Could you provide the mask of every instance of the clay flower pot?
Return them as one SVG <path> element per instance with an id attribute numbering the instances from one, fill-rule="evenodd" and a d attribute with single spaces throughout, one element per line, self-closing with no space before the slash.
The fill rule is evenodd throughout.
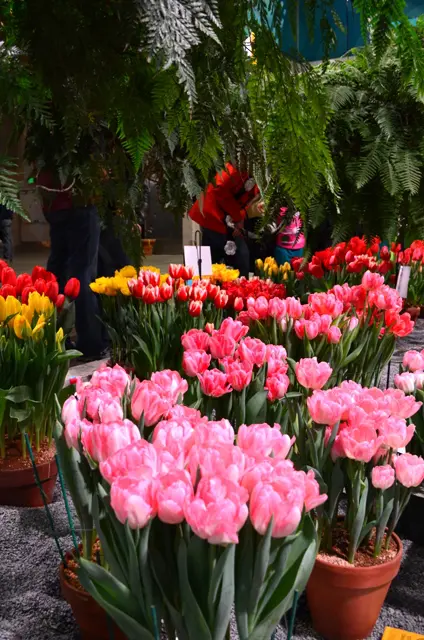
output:
<path id="1" fill-rule="evenodd" d="M 405 308 L 405 312 L 409 313 L 411 318 L 411 320 L 415 322 L 419 317 L 420 316 L 421 308 L 418 306 L 406 306 Z"/>
<path id="2" fill-rule="evenodd" d="M 143 251 L 144 256 L 151 256 L 153 253 L 154 245 L 156 241 L 156 239 L 142 239 Z"/>
<path id="3" fill-rule="evenodd" d="M 318 556 L 307 586 L 307 597 L 314 629 L 327 640 L 358 640 L 366 638 L 370 635 L 374 627 L 392 581 L 398 573 L 401 561 L 403 549 L 402 542 L 395 533 L 393 537 L 398 547 L 398 553 L 393 559 L 386 563 L 372 566 L 360 567 L 333 564 Z"/>
<path id="4" fill-rule="evenodd" d="M 80 629 L 82 640 L 108 640 L 112 637 L 116 640 L 127 640 L 121 630 L 117 627 L 113 621 L 108 618 L 105 612 L 93 598 L 90 594 L 73 586 L 66 578 L 63 564 L 61 562 L 59 572 L 60 582 L 62 595 L 71 607 L 75 619 Z M 69 561 L 73 556 L 68 552 L 65 557 Z"/>
<path id="5" fill-rule="evenodd" d="M 0 470 L 0 505 L 27 507 L 41 507 L 44 505 L 39 488 L 35 480 L 33 468 L 31 466 L 26 468 L 6 469 Z M 57 475 L 57 468 L 55 460 L 53 460 L 36 465 L 42 487 L 46 496 L 48 504 L 52 501 Z"/>

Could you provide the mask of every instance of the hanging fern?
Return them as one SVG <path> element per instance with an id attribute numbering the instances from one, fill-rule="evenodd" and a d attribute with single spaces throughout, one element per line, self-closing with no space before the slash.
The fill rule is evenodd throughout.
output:
<path id="1" fill-rule="evenodd" d="M 8 209 L 18 214 L 28 221 L 29 219 L 23 209 L 19 196 L 19 184 L 17 179 L 16 166 L 14 162 L 7 158 L 0 156 L 0 204 L 4 206 Z"/>

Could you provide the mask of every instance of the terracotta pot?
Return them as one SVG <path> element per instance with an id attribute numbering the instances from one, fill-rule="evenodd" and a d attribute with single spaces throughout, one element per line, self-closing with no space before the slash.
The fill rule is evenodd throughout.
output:
<path id="1" fill-rule="evenodd" d="M 156 241 L 156 239 L 142 239 L 143 251 L 144 256 L 151 256 L 153 253 L 154 245 Z"/>
<path id="2" fill-rule="evenodd" d="M 75 588 L 66 578 L 63 563 L 61 563 L 59 572 L 61 589 L 62 595 L 71 607 L 75 619 L 80 629 L 82 640 L 108 640 L 112 637 L 116 640 L 126 640 L 126 637 L 113 621 L 108 618 L 105 612 L 95 600 L 86 592 Z M 72 555 L 68 552 L 65 559 L 71 559 Z"/>
<path id="3" fill-rule="evenodd" d="M 406 306 L 405 311 L 406 312 L 410 314 L 412 322 L 413 321 L 415 321 L 419 318 L 421 310 L 419 306 Z"/>
<path id="4" fill-rule="evenodd" d="M 358 640 L 366 638 L 370 635 L 376 623 L 391 583 L 399 571 L 403 549 L 401 541 L 395 533 L 393 537 L 397 544 L 399 551 L 394 559 L 384 564 L 366 567 L 342 566 L 331 564 L 318 556 L 307 586 L 307 597 L 314 629 L 327 640 Z"/>
<path id="5" fill-rule="evenodd" d="M 0 505 L 27 507 L 41 507 L 44 505 L 39 487 L 36 483 L 32 466 L 24 469 L 0 470 Z M 51 461 L 37 465 L 38 474 L 48 503 L 52 501 L 57 475 L 57 467 L 54 459 Z"/>

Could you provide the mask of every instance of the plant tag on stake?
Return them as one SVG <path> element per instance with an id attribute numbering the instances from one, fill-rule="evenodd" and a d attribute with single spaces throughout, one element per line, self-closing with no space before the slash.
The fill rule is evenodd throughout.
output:
<path id="1" fill-rule="evenodd" d="M 401 266 L 400 269 L 396 285 L 396 290 L 402 299 L 406 299 L 408 295 L 408 289 L 410 276 L 411 268 L 410 266 Z"/>
<path id="2" fill-rule="evenodd" d="M 424 635 L 411 632 L 404 630 L 388 627 L 386 627 L 382 636 L 382 640 L 424 640 Z"/>
<path id="3" fill-rule="evenodd" d="M 199 276 L 199 258 L 201 261 L 201 276 L 212 276 L 212 265 L 211 250 L 209 246 L 203 246 L 199 247 L 193 246 L 184 246 L 184 262 L 187 267 L 192 267 L 194 272 L 194 276 Z M 198 254 L 198 250 L 200 250 L 199 256 Z"/>

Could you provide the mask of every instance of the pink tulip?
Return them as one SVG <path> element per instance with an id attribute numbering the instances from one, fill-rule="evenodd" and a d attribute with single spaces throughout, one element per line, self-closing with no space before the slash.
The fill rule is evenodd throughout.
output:
<path id="1" fill-rule="evenodd" d="M 264 535 L 273 517 L 272 537 L 277 538 L 285 537 L 295 532 L 300 522 L 304 504 L 305 492 L 303 479 L 296 481 L 296 475 L 292 472 L 286 477 L 282 477 L 274 481 L 262 481 L 255 486 L 251 494 L 249 506 L 250 518 L 253 526 L 260 535 Z"/>
<path id="2" fill-rule="evenodd" d="M 122 421 L 124 417 L 123 413 L 123 409 L 120 401 L 116 399 L 104 402 L 103 400 L 100 404 L 98 410 L 100 422 L 107 424 L 110 423 L 118 422 Z"/>
<path id="3" fill-rule="evenodd" d="M 247 506 L 248 494 L 247 490 L 235 483 L 222 477 L 209 477 L 200 479 L 194 499 L 187 506 L 185 512 L 186 519 L 195 534 L 203 539 L 207 539 L 210 544 L 223 544 L 238 543 L 238 532 L 244 524 L 248 516 L 248 510 Z"/>
<path id="4" fill-rule="evenodd" d="M 154 426 L 170 408 L 171 404 L 170 400 L 163 397 L 163 393 L 161 388 L 153 382 L 145 380 L 137 384 L 131 400 L 131 411 L 135 420 L 140 421 L 142 414 L 144 418 L 144 424 L 147 426 Z"/>
<path id="5" fill-rule="evenodd" d="M 305 333 L 308 340 L 312 340 L 316 338 L 318 335 L 320 331 L 320 326 L 318 322 L 315 322 L 311 320 L 307 321 L 305 321 Z"/>
<path id="6" fill-rule="evenodd" d="M 409 488 L 412 487 L 418 487 L 424 480 L 424 458 L 407 453 L 396 457 L 394 461 L 397 480 L 404 486 Z"/>
<path id="7" fill-rule="evenodd" d="M 177 421 L 181 419 L 189 422 L 190 424 L 195 425 L 202 421 L 207 423 L 207 417 L 202 417 L 200 411 L 193 408 L 187 407 L 183 405 L 176 405 L 173 407 L 171 407 L 164 417 L 168 420 L 173 421 L 171 420 Z"/>
<path id="8" fill-rule="evenodd" d="M 216 359 L 220 359 L 231 356 L 233 355 L 236 347 L 236 342 L 233 338 L 229 336 L 223 335 L 217 331 L 210 337 L 209 347 L 212 357 Z"/>
<path id="9" fill-rule="evenodd" d="M 168 370 L 164 370 L 153 373 L 150 380 L 162 390 L 164 396 L 169 399 L 172 404 L 176 404 L 188 389 L 188 385 L 187 381 L 183 379 L 177 371 Z"/>
<path id="10" fill-rule="evenodd" d="M 384 277 L 378 274 L 368 271 L 363 275 L 362 282 L 362 287 L 366 290 L 370 290 L 377 289 L 383 285 L 384 285 Z"/>
<path id="11" fill-rule="evenodd" d="M 278 480 L 280 477 L 284 477 L 294 469 L 293 461 L 273 458 L 266 458 L 259 462 L 254 462 L 253 466 L 249 466 L 243 475 L 241 483 L 248 491 L 250 495 L 254 488 L 259 482 L 264 481 Z"/>
<path id="12" fill-rule="evenodd" d="M 396 374 L 394 377 L 394 382 L 396 387 L 405 393 L 408 394 L 414 393 L 415 389 L 415 377 L 414 373 L 406 372 L 400 374 Z"/>
<path id="13" fill-rule="evenodd" d="M 301 318 L 303 310 L 300 301 L 296 298 L 290 297 L 285 300 L 287 310 L 287 314 L 290 318 L 295 320 Z"/>
<path id="14" fill-rule="evenodd" d="M 315 356 L 314 358 L 302 359 L 296 364 L 296 376 L 299 383 L 306 388 L 315 390 L 322 389 L 329 379 L 332 373 L 332 369 L 327 362 L 319 362 Z"/>
<path id="15" fill-rule="evenodd" d="M 343 412 L 343 406 L 329 399 L 329 396 L 324 392 L 318 391 L 314 391 L 313 395 L 307 399 L 307 404 L 309 412 L 313 421 L 318 424 L 333 425 L 341 419 Z"/>
<path id="16" fill-rule="evenodd" d="M 286 304 L 285 300 L 278 298 L 272 298 L 268 304 L 268 312 L 269 316 L 275 318 L 277 322 L 281 322 L 284 317 L 286 316 L 287 312 Z"/>
<path id="17" fill-rule="evenodd" d="M 253 366 L 261 367 L 264 364 L 266 356 L 266 345 L 261 341 L 257 339 L 248 337 L 242 340 L 236 352 L 242 362 L 247 362 Z"/>
<path id="18" fill-rule="evenodd" d="M 158 459 L 157 452 L 154 446 L 143 439 L 141 439 L 125 447 L 120 449 L 100 463 L 100 471 L 102 475 L 109 484 L 112 484 L 117 478 L 125 476 L 142 478 L 155 476 L 158 471 Z"/>
<path id="19" fill-rule="evenodd" d="M 248 362 L 244 362 L 236 361 L 229 364 L 225 367 L 225 371 L 227 375 L 228 381 L 232 388 L 237 391 L 241 391 L 251 383 L 253 370 L 252 365 Z"/>
<path id="20" fill-rule="evenodd" d="M 129 420 L 124 420 L 119 423 L 101 424 L 95 425 L 91 430 L 82 430 L 81 439 L 82 443 L 86 451 L 94 461 L 100 463 L 121 449 L 141 439 L 140 432 L 136 425 Z"/>
<path id="21" fill-rule="evenodd" d="M 195 431 L 192 424 L 186 420 L 166 420 L 158 423 L 153 432 L 153 444 L 156 450 L 165 450 L 170 452 L 176 460 L 181 454 L 185 457 L 194 443 Z"/>
<path id="22" fill-rule="evenodd" d="M 99 422 L 99 407 L 113 401 L 114 398 L 110 392 L 106 392 L 101 389 L 92 387 L 90 384 L 78 394 L 78 409 L 81 415 L 83 415 L 84 409 L 87 417 L 94 421 Z"/>
<path id="23" fill-rule="evenodd" d="M 185 373 L 190 377 L 197 377 L 197 375 L 202 374 L 207 370 L 210 364 L 211 360 L 211 355 L 207 354 L 206 351 L 200 350 L 191 349 L 184 351 L 182 365 Z"/>
<path id="24" fill-rule="evenodd" d="M 270 360 L 276 360 L 285 361 L 287 357 L 287 351 L 283 346 L 279 345 L 274 345 L 270 344 L 266 346 L 266 362 L 270 363 Z"/>
<path id="25" fill-rule="evenodd" d="M 326 501 L 328 497 L 327 494 L 320 494 L 320 488 L 318 483 L 315 478 L 314 470 L 309 470 L 305 475 L 305 507 L 306 513 L 313 509 L 322 504 Z"/>
<path id="26" fill-rule="evenodd" d="M 86 420 L 81 420 L 78 418 L 73 418 L 75 419 L 68 420 L 65 426 L 64 433 L 65 438 L 68 448 L 74 448 L 79 450 L 79 441 L 82 437 L 82 432 L 91 430 L 93 427 L 92 423 Z"/>
<path id="27" fill-rule="evenodd" d="M 415 371 L 414 374 L 415 381 L 415 385 L 418 390 L 422 390 L 424 387 L 424 372 L 422 371 Z"/>
<path id="28" fill-rule="evenodd" d="M 417 412 L 422 405 L 422 402 L 416 402 L 414 396 L 411 395 L 407 396 L 399 389 L 387 389 L 385 392 L 385 398 L 386 406 L 393 416 L 406 419 L 409 418 Z"/>
<path id="29" fill-rule="evenodd" d="M 193 446 L 188 456 L 187 466 L 190 472 L 192 482 L 195 483 L 199 469 L 202 478 L 217 476 L 224 477 L 234 482 L 238 483 L 243 475 L 246 464 L 246 458 L 242 450 L 236 446 L 225 444 L 217 444 L 207 448 L 197 445 Z"/>
<path id="30" fill-rule="evenodd" d="M 283 398 L 287 392 L 290 382 L 289 377 L 285 374 L 278 374 L 276 375 L 268 376 L 266 380 L 265 388 L 268 392 L 268 398 L 270 402 L 274 402 Z"/>
<path id="31" fill-rule="evenodd" d="M 385 490 L 389 488 L 394 484 L 395 478 L 395 471 L 391 465 L 385 464 L 387 465 L 377 466 L 372 469 L 371 478 L 373 486 L 378 489 Z"/>
<path id="32" fill-rule="evenodd" d="M 193 349 L 198 350 L 207 350 L 209 346 L 209 335 L 205 332 L 198 329 L 192 329 L 181 336 L 181 341 L 182 345 L 185 350 Z"/>
<path id="33" fill-rule="evenodd" d="M 226 419 L 218 421 L 199 422 L 196 426 L 194 436 L 194 441 L 196 445 L 207 447 L 212 447 L 218 444 L 229 444 L 233 445 L 235 436 L 234 430 L 230 422 Z"/>
<path id="34" fill-rule="evenodd" d="M 261 424 L 255 424 L 248 426 L 242 424 L 239 428 L 237 436 L 237 443 L 247 456 L 255 460 L 261 461 L 265 457 L 270 456 L 281 459 L 286 458 L 295 439 L 294 436 L 291 440 L 287 434 L 281 434 L 280 426 L 276 424 L 272 427 L 265 423 Z"/>
<path id="35" fill-rule="evenodd" d="M 423 355 L 419 352 L 414 350 L 409 350 L 404 354 L 403 361 L 403 367 L 407 369 L 412 372 L 424 369 L 424 359 Z"/>
<path id="36" fill-rule="evenodd" d="M 333 293 L 315 293 L 309 295 L 308 302 L 312 310 L 320 315 L 330 315 L 334 319 L 341 315 L 343 312 L 343 303 L 337 299 Z"/>
<path id="37" fill-rule="evenodd" d="M 110 393 L 115 397 L 122 398 L 125 393 L 129 388 L 131 383 L 130 377 L 122 367 L 116 364 L 113 368 L 105 366 L 103 366 L 94 372 L 90 382 L 91 386 L 101 389 Z"/>
<path id="38" fill-rule="evenodd" d="M 231 387 L 229 384 L 227 375 L 217 369 L 204 371 L 204 374 L 198 376 L 200 383 L 201 390 L 205 395 L 215 397 L 220 397 L 232 391 Z"/>
<path id="39" fill-rule="evenodd" d="M 333 320 L 333 319 L 330 315 L 326 314 L 320 316 L 316 313 L 316 320 L 319 324 L 319 332 L 322 333 L 327 334 L 329 331 L 331 327 Z"/>
<path id="40" fill-rule="evenodd" d="M 354 316 L 350 318 L 348 326 L 348 330 L 351 331 L 352 331 L 358 326 L 359 322 L 358 318 L 355 316 Z"/>
<path id="41" fill-rule="evenodd" d="M 369 462 L 373 457 L 384 442 L 384 438 L 378 437 L 375 430 L 371 425 L 363 424 L 360 426 L 351 428 L 351 426 L 342 430 L 340 434 L 340 441 L 346 456 L 351 459 L 364 462 Z"/>
<path id="42" fill-rule="evenodd" d="M 157 510 L 158 516 L 161 521 L 168 524 L 180 524 L 184 519 L 185 508 L 192 500 L 194 495 L 192 482 L 187 471 L 176 469 L 164 474 L 161 474 L 158 479 L 158 485 L 156 494 Z"/>
<path id="43" fill-rule="evenodd" d="M 331 326 L 327 333 L 327 339 L 330 344 L 337 344 L 340 342 L 342 335 L 341 331 L 339 327 L 333 326 Z"/>
<path id="44" fill-rule="evenodd" d="M 62 419 L 65 425 L 69 422 L 74 421 L 81 418 L 80 412 L 78 408 L 78 401 L 76 397 L 72 395 L 64 402 L 62 410 Z"/>
<path id="45" fill-rule="evenodd" d="M 223 320 L 219 330 L 219 334 L 232 338 L 235 342 L 239 342 L 248 332 L 248 328 L 242 323 L 238 320 L 234 320 L 230 317 Z"/>
<path id="46" fill-rule="evenodd" d="M 155 495 L 155 487 L 156 483 L 153 479 L 143 478 L 142 480 L 126 477 L 120 477 L 112 484 L 110 496 L 111 496 L 111 506 L 115 513 L 118 520 L 124 525 L 126 521 L 131 529 L 144 528 L 152 517 L 156 516 L 157 506 Z"/>

